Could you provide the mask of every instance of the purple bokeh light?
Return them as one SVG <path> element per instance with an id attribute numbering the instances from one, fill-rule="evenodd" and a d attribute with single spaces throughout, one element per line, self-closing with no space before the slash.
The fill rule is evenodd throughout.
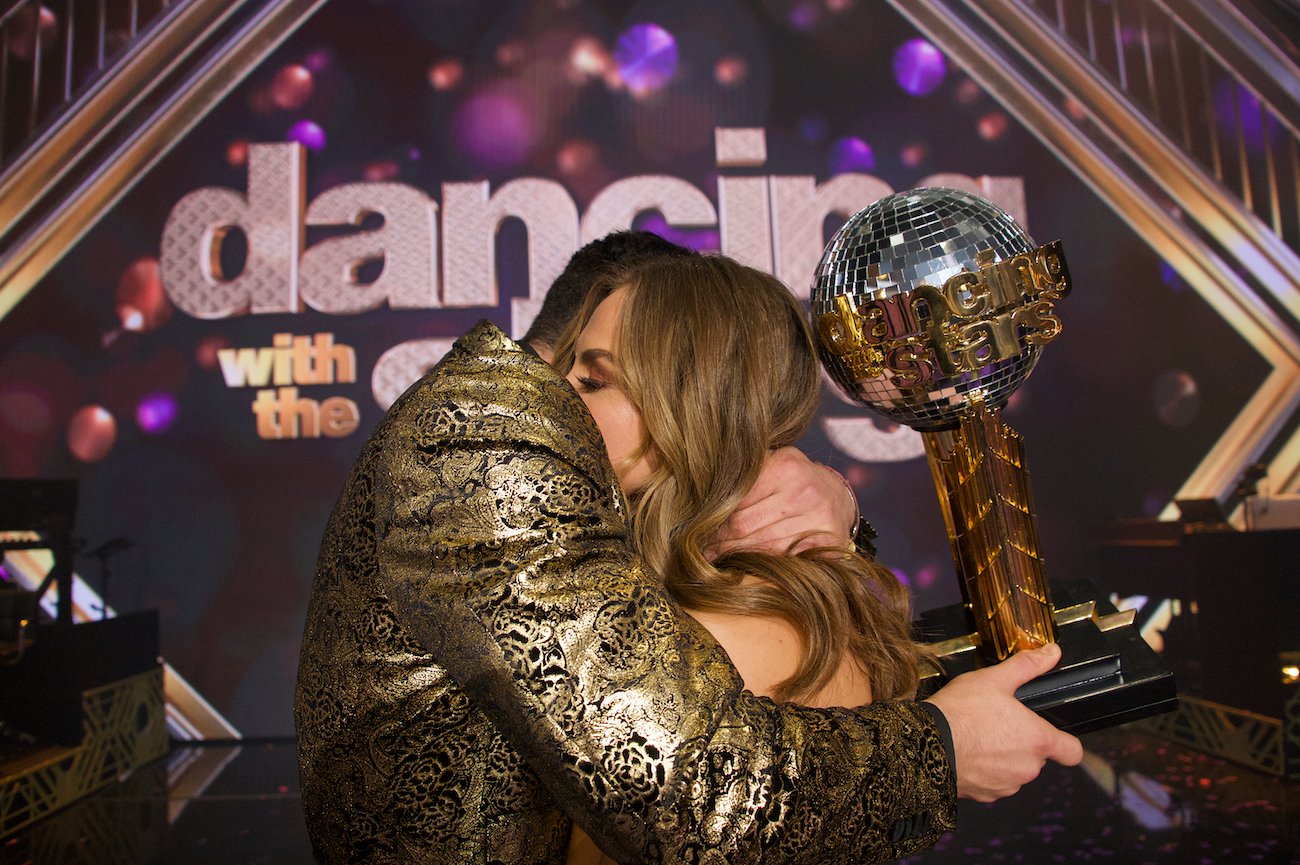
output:
<path id="1" fill-rule="evenodd" d="M 659 212 L 651 212 L 637 219 L 635 229 L 649 231 L 673 243 L 701 252 L 717 251 L 720 247 L 720 235 L 717 229 L 684 229 L 671 226 Z"/>
<path id="2" fill-rule="evenodd" d="M 327 71 L 332 64 L 331 52 L 327 49 L 319 49 L 309 54 L 304 60 L 303 65 L 311 71 L 318 74 Z"/>
<path id="3" fill-rule="evenodd" d="M 940 569 L 936 566 L 932 564 L 925 564 L 916 571 L 914 578 L 913 583 L 916 588 L 925 589 L 934 585 L 938 582 L 940 575 Z"/>
<path id="4" fill-rule="evenodd" d="M 1159 266 L 1159 272 L 1162 283 L 1167 287 L 1176 291 L 1186 290 L 1187 286 L 1180 273 L 1168 262 L 1162 261 Z"/>
<path id="5" fill-rule="evenodd" d="M 819 143 L 827 136 L 828 128 L 826 119 L 818 114 L 811 114 L 799 119 L 799 134 L 804 141 L 810 143 Z"/>
<path id="6" fill-rule="evenodd" d="M 463 152 L 487 167 L 500 168 L 515 166 L 527 158 L 536 142 L 537 136 L 536 125 L 527 107 L 521 99 L 508 92 L 497 90 L 480 93 L 467 100 L 460 108 L 455 119 L 456 139 Z"/>
<path id="7" fill-rule="evenodd" d="M 869 144 L 860 138 L 854 137 L 845 137 L 836 140 L 832 146 L 829 158 L 831 171 L 836 174 L 861 171 L 865 172 L 874 171 L 876 163 L 873 150 Z"/>
<path id="8" fill-rule="evenodd" d="M 819 22 L 821 15 L 821 11 L 815 3 L 805 0 L 791 7 L 788 14 L 788 22 L 794 29 L 806 32 L 812 30 Z"/>
<path id="9" fill-rule="evenodd" d="M 286 135 L 287 139 L 298 142 L 310 150 L 317 151 L 324 149 L 326 142 L 326 135 L 321 126 L 313 121 L 305 119 L 294 124 L 288 131 Z"/>
<path id="10" fill-rule="evenodd" d="M 902 89 L 913 96 L 922 96 L 931 93 L 940 86 L 946 73 L 946 63 L 942 54 L 934 45 L 923 39 L 913 39 L 903 44 L 895 53 L 893 60 L 893 70 L 896 80 Z"/>
<path id="11" fill-rule="evenodd" d="M 1215 118 L 1220 129 L 1225 136 L 1236 137 L 1239 122 L 1242 139 L 1250 152 L 1262 152 L 1265 141 L 1265 126 L 1270 120 L 1259 100 L 1252 92 L 1234 82 L 1224 81 L 1214 88 L 1213 102 Z"/>
<path id="12" fill-rule="evenodd" d="M 676 40 L 668 31 L 658 25 L 649 23 L 634 25 L 619 36 L 613 53 L 622 80 L 634 95 L 645 95 L 661 89 L 671 81 L 678 67 L 679 54 Z"/>
<path id="13" fill-rule="evenodd" d="M 178 405 L 176 400 L 171 394 L 163 393 L 157 393 L 146 396 L 138 405 L 136 412 L 137 423 L 142 430 L 151 434 L 158 434 L 166 431 L 174 422 L 178 414 Z"/>

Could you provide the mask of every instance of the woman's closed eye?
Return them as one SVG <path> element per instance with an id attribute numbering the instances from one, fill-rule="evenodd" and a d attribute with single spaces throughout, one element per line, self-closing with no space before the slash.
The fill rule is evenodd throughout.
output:
<path id="1" fill-rule="evenodd" d="M 592 393 L 605 387 L 605 383 L 597 379 L 583 376 L 578 376 L 576 379 L 582 392 L 587 393 Z"/>

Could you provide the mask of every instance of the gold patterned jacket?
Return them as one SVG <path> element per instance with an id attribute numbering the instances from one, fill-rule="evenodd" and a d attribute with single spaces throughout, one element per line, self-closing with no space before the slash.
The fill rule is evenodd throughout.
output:
<path id="1" fill-rule="evenodd" d="M 332 863 L 562 863 L 574 819 L 612 856 L 622 862 L 874 862 L 925 850 L 955 824 L 955 782 L 935 719 L 917 703 L 879 703 L 857 710 L 814 710 L 753 697 L 713 638 L 670 600 L 631 552 L 621 492 L 592 417 L 563 377 L 483 321 L 393 406 L 364 448 L 331 517 L 322 547 L 302 647 L 295 708 L 304 807 L 317 859 Z"/>

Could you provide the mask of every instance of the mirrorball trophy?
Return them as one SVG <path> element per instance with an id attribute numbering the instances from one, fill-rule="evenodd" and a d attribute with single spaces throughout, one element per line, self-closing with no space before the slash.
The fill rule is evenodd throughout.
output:
<path id="1" fill-rule="evenodd" d="M 1024 649 L 1060 641 L 1063 658 L 1055 670 L 1023 687 L 1017 696 L 1061 728 L 1081 732 L 1169 710 L 1175 703 L 1173 680 L 1132 625 L 1133 613 L 1118 613 L 1086 583 L 1047 585 L 1022 437 L 1001 420 L 1000 409 L 1034 369 L 1042 349 L 1062 332 L 1055 306 L 1072 288 L 1060 241 L 1038 246 L 1008 214 L 979 196 L 951 189 L 925 188 L 888 196 L 851 217 L 830 241 L 817 268 L 812 293 L 812 320 L 824 366 L 845 393 L 877 414 L 921 432 L 962 587 L 963 604 L 924 614 L 919 624 L 922 638 L 931 640 L 944 670 L 929 685 Z"/>

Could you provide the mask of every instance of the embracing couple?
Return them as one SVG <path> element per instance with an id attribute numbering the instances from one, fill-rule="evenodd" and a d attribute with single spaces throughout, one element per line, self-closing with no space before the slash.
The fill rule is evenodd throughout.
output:
<path id="1" fill-rule="evenodd" d="M 988 801 L 1013 793 L 1050 759 L 1077 764 L 1082 747 L 1015 701 L 1014 689 L 1056 663 L 1055 645 L 955 679 L 924 702 L 913 701 L 923 650 L 912 641 L 906 594 L 890 572 L 852 548 L 856 506 L 842 481 L 792 448 L 819 406 L 820 376 L 805 312 L 778 280 L 722 257 L 690 253 L 642 232 L 622 232 L 582 248 L 558 280 L 522 345 L 483 322 L 394 404 L 363 450 L 328 525 L 308 612 L 295 707 L 304 803 L 316 857 L 329 863 L 875 862 L 925 850 L 954 825 L 956 796 Z"/>

